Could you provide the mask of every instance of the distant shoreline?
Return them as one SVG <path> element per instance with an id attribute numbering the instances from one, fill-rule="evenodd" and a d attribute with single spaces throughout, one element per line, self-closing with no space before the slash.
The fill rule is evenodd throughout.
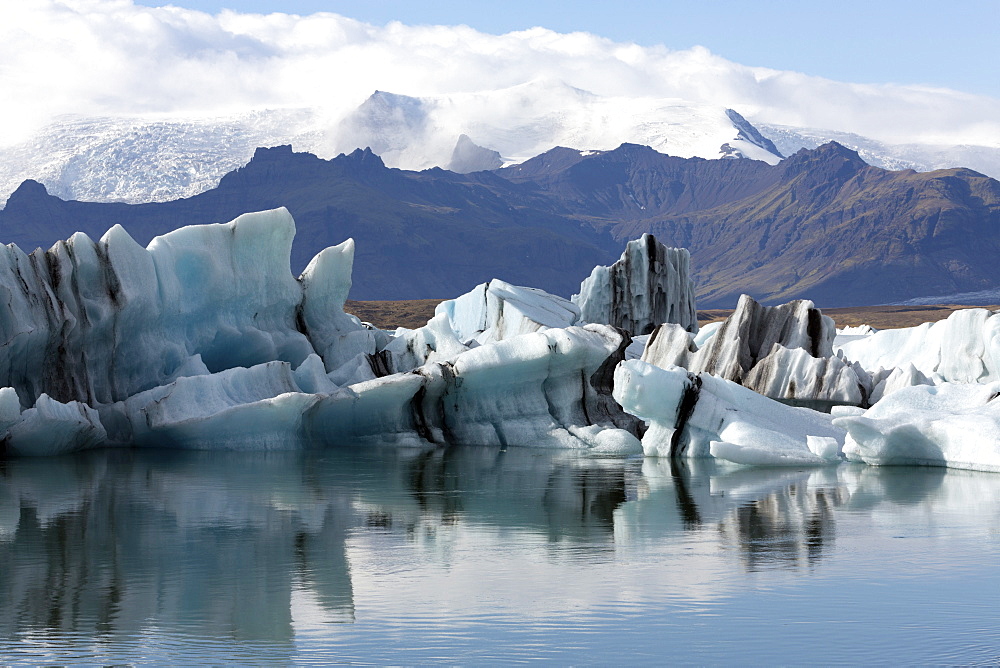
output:
<path id="1" fill-rule="evenodd" d="M 847 307 L 822 309 L 823 313 L 833 318 L 839 327 L 867 324 L 877 329 L 889 329 L 915 326 L 925 322 L 932 322 L 946 319 L 953 311 L 970 308 L 985 308 L 991 310 L 1000 310 L 1000 305 L 978 306 L 947 304 L 935 305 L 888 305 Z M 435 307 L 445 299 L 423 299 L 417 300 L 383 301 L 364 301 L 348 300 L 344 310 L 383 329 L 394 329 L 398 327 L 416 328 L 423 325 L 433 316 Z M 722 320 L 732 313 L 733 309 L 709 309 L 698 311 L 699 324 Z"/>

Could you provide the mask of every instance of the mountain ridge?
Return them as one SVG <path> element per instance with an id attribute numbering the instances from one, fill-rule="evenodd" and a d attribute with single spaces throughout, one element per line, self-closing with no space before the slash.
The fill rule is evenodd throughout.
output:
<path id="1" fill-rule="evenodd" d="M 690 249 L 701 308 L 728 307 L 745 291 L 768 304 L 804 296 L 826 306 L 853 306 L 996 288 L 993 269 L 1000 252 L 1000 182 L 963 167 L 932 172 L 890 171 L 869 165 L 854 151 L 835 143 L 799 151 L 773 166 L 759 161 L 670 157 L 643 146 L 627 143 L 607 152 L 556 148 L 516 166 L 464 175 L 437 168 L 414 172 L 389 167 L 368 148 L 327 160 L 283 146 L 257 149 L 248 164 L 223 176 L 216 188 L 186 199 L 137 205 L 65 201 L 49 194 L 39 182 L 23 182 L 0 213 L 0 239 L 29 249 L 50 244 L 80 230 L 96 238 L 118 221 L 142 244 L 179 225 L 227 221 L 246 211 L 288 206 L 299 226 L 291 263 L 297 273 L 319 249 L 353 236 L 357 243 L 354 299 L 413 299 L 457 295 L 492 277 L 569 296 L 594 265 L 613 263 L 628 240 L 650 231 L 665 243 Z"/>

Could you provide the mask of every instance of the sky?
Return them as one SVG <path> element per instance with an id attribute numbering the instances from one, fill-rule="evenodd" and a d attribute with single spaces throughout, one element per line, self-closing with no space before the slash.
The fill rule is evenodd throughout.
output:
<path id="1" fill-rule="evenodd" d="M 1000 0 L 823 0 L 644 0 L 556 2 L 552 0 L 505 0 L 487 3 L 464 0 L 382 0 L 376 1 L 312 0 L 139 0 L 138 5 L 159 6 L 170 4 L 215 14 L 225 8 L 241 12 L 310 14 L 321 11 L 333 12 L 378 26 L 395 20 L 410 25 L 467 25 L 483 33 L 500 34 L 540 26 L 558 32 L 587 32 L 617 41 L 679 49 L 702 46 L 727 59 L 745 65 L 795 71 L 845 82 L 916 84 L 950 88 L 965 92 L 1000 97 L 1000 76 L 995 65 L 1000 61 Z"/>
<path id="2" fill-rule="evenodd" d="M 333 118 L 348 113 L 376 90 L 415 96 L 445 96 L 509 88 L 533 82 L 559 82 L 600 96 L 672 98 L 736 110 L 754 121 L 853 132 L 885 141 L 1000 146 L 1000 41 L 993 36 L 1000 21 L 1000 0 L 958 0 L 950 4 L 920 0 L 841 0 L 835 3 L 720 0 L 556 3 L 545 0 L 505 0 L 488 4 L 445 0 L 382 0 L 378 2 L 237 0 L 28 0 L 0 4 L 0 146 L 24 140 L 55 116 L 66 114 L 97 116 L 161 115 L 220 116 L 260 108 L 323 108 Z"/>

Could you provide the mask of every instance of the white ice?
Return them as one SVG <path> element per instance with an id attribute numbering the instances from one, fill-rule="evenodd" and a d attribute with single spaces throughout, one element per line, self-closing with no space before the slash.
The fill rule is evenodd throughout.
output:
<path id="1" fill-rule="evenodd" d="M 625 329 L 634 335 L 646 335 L 662 323 L 677 323 L 686 331 L 697 332 L 698 328 L 695 301 L 695 288 L 690 269 L 690 254 L 686 249 L 666 247 L 649 234 L 643 234 L 640 239 L 629 241 L 620 259 L 610 266 L 595 266 L 590 276 L 582 282 L 579 294 L 573 295 L 572 300 L 580 309 L 581 318 L 587 322 L 608 324 Z"/>
<path id="2" fill-rule="evenodd" d="M 967 383 L 1000 381 L 1000 316 L 985 309 L 965 309 L 956 311 L 944 320 L 915 327 L 878 331 L 870 336 L 844 344 L 839 349 L 848 358 L 859 363 L 871 373 L 879 369 L 892 369 L 910 364 L 922 374 L 937 381 Z"/>
<path id="3" fill-rule="evenodd" d="M 734 381 L 767 396 L 781 399 L 810 400 L 862 404 L 870 390 L 870 380 L 863 370 L 834 355 L 832 345 L 835 331 L 833 321 L 819 312 L 810 301 L 800 300 L 773 307 L 765 307 L 743 294 L 734 313 L 724 321 L 706 326 L 703 332 L 693 336 L 677 325 L 663 324 L 650 335 L 641 359 L 662 368 L 680 366 L 696 373 L 709 373 Z"/>
<path id="4" fill-rule="evenodd" d="M 922 385 L 903 388 L 890 394 L 862 414 L 841 416 L 834 419 L 834 425 L 847 431 L 844 453 L 848 459 L 874 465 L 930 465 L 1000 472 L 1000 386 L 1000 381 L 986 384 L 945 383 L 937 386 Z"/>
<path id="5" fill-rule="evenodd" d="M 841 430 L 831 425 L 831 416 L 807 409 L 786 406 L 730 381 L 707 374 L 693 374 L 676 366 L 663 369 L 639 360 L 625 361 L 616 368 L 614 396 L 626 411 L 647 421 L 650 427 L 642 439 L 643 452 L 651 456 L 715 457 L 742 464 L 767 465 L 815 465 L 840 461 L 839 452 L 844 436 Z"/>
<path id="6" fill-rule="evenodd" d="M 351 240 L 321 252 L 298 280 L 287 270 L 294 223 L 285 209 L 241 216 L 231 223 L 182 228 L 141 248 L 118 226 L 96 243 L 80 233 L 48 250 L 27 255 L 12 245 L 0 251 L 0 454 L 48 455 L 101 446 L 250 449 L 297 448 L 371 444 L 524 446 L 578 448 L 598 454 L 707 457 L 748 465 L 818 465 L 849 458 L 874 464 L 917 463 L 1000 471 L 1000 355 L 997 351 L 998 316 L 984 310 L 961 311 L 935 325 L 873 333 L 832 352 L 833 325 L 807 302 L 765 308 L 745 298 L 732 318 L 693 335 L 680 324 L 664 324 L 638 344 L 609 324 L 585 324 L 577 305 L 560 297 L 494 280 L 442 305 L 425 327 L 384 332 L 343 313 L 355 251 Z M 867 391 L 877 403 L 870 409 L 840 407 L 832 416 L 774 401 L 757 392 L 787 398 L 823 398 L 856 404 Z M 734 376 L 741 384 L 710 375 L 709 370 Z"/>
<path id="7" fill-rule="evenodd" d="M 436 307 L 435 316 L 444 316 L 459 341 L 467 345 L 507 339 L 518 335 L 539 331 L 543 329 L 568 327 L 580 323 L 580 309 L 570 301 L 535 288 L 515 286 L 500 280 L 496 279 L 478 286 L 470 292 L 455 299 L 443 302 Z"/>
<path id="8" fill-rule="evenodd" d="M 47 251 L 26 255 L 11 245 L 0 250 L 0 293 L 8 307 L 0 310 L 0 333 L 7 343 L 0 351 L 0 442 L 5 453 L 43 455 L 107 445 L 189 448 L 264 449 L 383 442 L 407 444 L 483 444 L 586 448 L 603 453 L 640 452 L 639 439 L 614 424 L 623 415 L 590 381 L 629 342 L 617 329 L 601 325 L 576 326 L 580 312 L 569 300 L 495 280 L 441 307 L 426 327 L 388 334 L 343 313 L 355 251 L 352 240 L 320 252 L 298 280 L 287 269 L 295 224 L 286 210 L 244 215 L 228 224 L 185 227 L 156 239 L 144 250 L 117 226 L 96 243 L 79 234 Z"/>

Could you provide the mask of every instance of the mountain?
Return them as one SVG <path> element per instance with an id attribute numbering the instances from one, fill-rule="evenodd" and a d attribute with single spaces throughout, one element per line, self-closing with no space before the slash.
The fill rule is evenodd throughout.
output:
<path id="1" fill-rule="evenodd" d="M 697 272 L 700 304 L 730 303 L 740 291 L 764 295 L 772 303 L 805 296 L 827 306 L 892 303 L 920 296 L 969 292 L 998 286 L 994 264 L 1000 255 L 1000 182 L 965 168 L 918 172 L 912 170 L 890 171 L 868 165 L 854 152 L 833 142 L 812 150 L 802 150 L 769 170 L 779 178 L 772 185 L 746 197 L 716 206 L 621 224 L 614 232 L 618 238 L 649 230 L 668 243 L 690 248 Z"/>
<path id="2" fill-rule="evenodd" d="M 774 164 L 781 158 L 774 145 L 737 112 L 720 106 L 673 99 L 600 96 L 553 79 L 541 79 L 494 91 L 436 96 L 413 97 L 377 91 L 342 121 L 337 129 L 337 146 L 369 146 L 389 164 L 414 169 L 448 165 L 458 137 L 463 134 L 477 146 L 497 152 L 506 164 L 516 164 L 556 146 L 566 146 L 608 150 L 627 142 L 650 146 L 658 151 L 681 157 L 730 157 L 762 160 Z"/>
<path id="3" fill-rule="evenodd" d="M 32 179 L 43 183 L 51 193 L 63 198 L 90 201 L 121 201 L 135 203 L 170 200 L 192 196 L 214 187 L 223 175 L 247 163 L 257 147 L 293 143 L 319 153 L 325 150 L 327 120 L 315 110 L 270 110 L 213 118 L 121 118 L 66 116 L 57 119 L 20 144 L 0 147 L 0 206 L 23 180 Z"/>
<path id="4" fill-rule="evenodd" d="M 337 108 L 323 107 L 265 109 L 217 117 L 154 116 L 116 117 L 63 116 L 18 144 L 0 147 L 0 205 L 25 179 L 35 179 L 60 198 L 89 201 L 141 203 L 191 197 L 214 187 L 222 176 L 248 163 L 256 147 L 290 144 L 325 159 L 368 146 L 390 167 L 419 171 L 436 166 L 464 174 L 514 165 L 559 146 L 608 151 L 624 143 L 640 144 L 679 158 L 748 158 L 773 164 L 803 148 L 813 149 L 832 140 L 857 151 L 870 164 L 888 169 L 930 170 L 961 165 L 1000 178 L 1000 148 L 990 145 L 938 147 L 916 136 L 911 143 L 890 143 L 843 131 L 764 123 L 758 116 L 745 116 L 726 106 L 659 96 L 599 95 L 548 76 L 496 90 L 417 96 L 380 91 Z"/>
<path id="5" fill-rule="evenodd" d="M 438 168 L 415 172 L 389 168 L 369 149 L 326 160 L 285 147 L 257 150 L 249 164 L 226 175 L 214 189 L 184 200 L 136 205 L 63 201 L 32 180 L 21 185 L 0 213 L 0 240 L 29 248 L 48 245 L 80 229 L 97 239 L 111 224 L 120 223 L 141 243 L 179 225 L 227 221 L 244 212 L 286 206 L 299 224 L 291 263 L 297 273 L 319 249 L 353 236 L 357 243 L 353 299 L 411 299 L 455 296 L 492 277 L 570 295 L 594 265 L 614 262 L 627 241 L 649 231 L 666 244 L 690 249 L 700 308 L 731 307 L 743 291 L 768 304 L 805 296 L 826 307 L 873 304 L 996 288 L 995 265 L 1000 253 L 1000 182 L 967 169 L 889 171 L 866 164 L 855 151 L 832 142 L 812 150 L 802 150 L 773 166 L 760 161 L 672 157 L 632 143 L 605 152 L 555 148 L 519 165 L 461 175 Z"/>
<path id="6" fill-rule="evenodd" d="M 44 183 L 49 192 L 65 199 L 138 203 L 190 197 L 213 187 L 223 175 L 247 163 L 256 147 L 289 144 L 327 159 L 368 146 L 389 166 L 419 171 L 437 166 L 464 173 L 522 161 L 559 145 L 609 150 L 625 142 L 640 143 L 679 157 L 744 157 L 776 163 L 780 158 L 773 144 L 739 114 L 722 106 L 693 103 L 677 99 L 601 97 L 555 80 L 542 79 L 504 89 L 434 97 L 412 97 L 379 90 L 347 113 L 326 108 L 272 109 L 212 118 L 161 117 L 97 118 L 74 116 L 59 118 L 20 144 L 0 147 L 0 204 L 26 178 Z"/>
<path id="7" fill-rule="evenodd" d="M 579 218 L 616 226 L 628 221 L 638 222 L 656 219 L 660 216 L 702 210 L 747 197 L 774 185 L 782 171 L 761 161 L 686 159 L 662 154 L 646 146 L 624 144 L 612 151 L 579 151 L 559 147 L 520 164 L 501 169 L 496 173 L 514 183 L 534 186 L 553 197 Z"/>
<path id="8" fill-rule="evenodd" d="M 96 240 L 113 224 L 120 224 L 143 246 L 155 236 L 184 225 L 228 221 L 245 212 L 287 207 L 298 223 L 292 254 L 292 270 L 299 273 L 317 251 L 353 236 L 356 243 L 353 299 L 406 299 L 456 296 L 487 280 L 498 277 L 514 284 L 540 286 L 554 293 L 571 294 L 596 264 L 610 264 L 622 250 L 609 237 L 550 211 L 552 204 L 525 188 L 486 171 L 475 179 L 438 169 L 417 173 L 388 168 L 371 150 L 357 150 L 328 161 L 284 147 L 257 150 L 247 165 L 224 176 L 216 188 L 190 198 L 162 203 L 130 204 L 66 201 L 49 194 L 39 182 L 26 181 L 11 196 L 0 214 L 0 239 L 26 248 L 46 247 L 80 229 Z"/>
<path id="9" fill-rule="evenodd" d="M 812 149 L 833 141 L 855 151 L 869 164 L 891 170 L 912 169 L 918 171 L 929 171 L 949 168 L 960 165 L 996 178 L 1000 178 L 1000 148 L 995 146 L 938 144 L 911 142 L 888 143 L 850 132 L 763 123 L 757 123 L 755 129 L 767 135 L 775 145 L 775 150 L 789 156 L 803 148 Z"/>

